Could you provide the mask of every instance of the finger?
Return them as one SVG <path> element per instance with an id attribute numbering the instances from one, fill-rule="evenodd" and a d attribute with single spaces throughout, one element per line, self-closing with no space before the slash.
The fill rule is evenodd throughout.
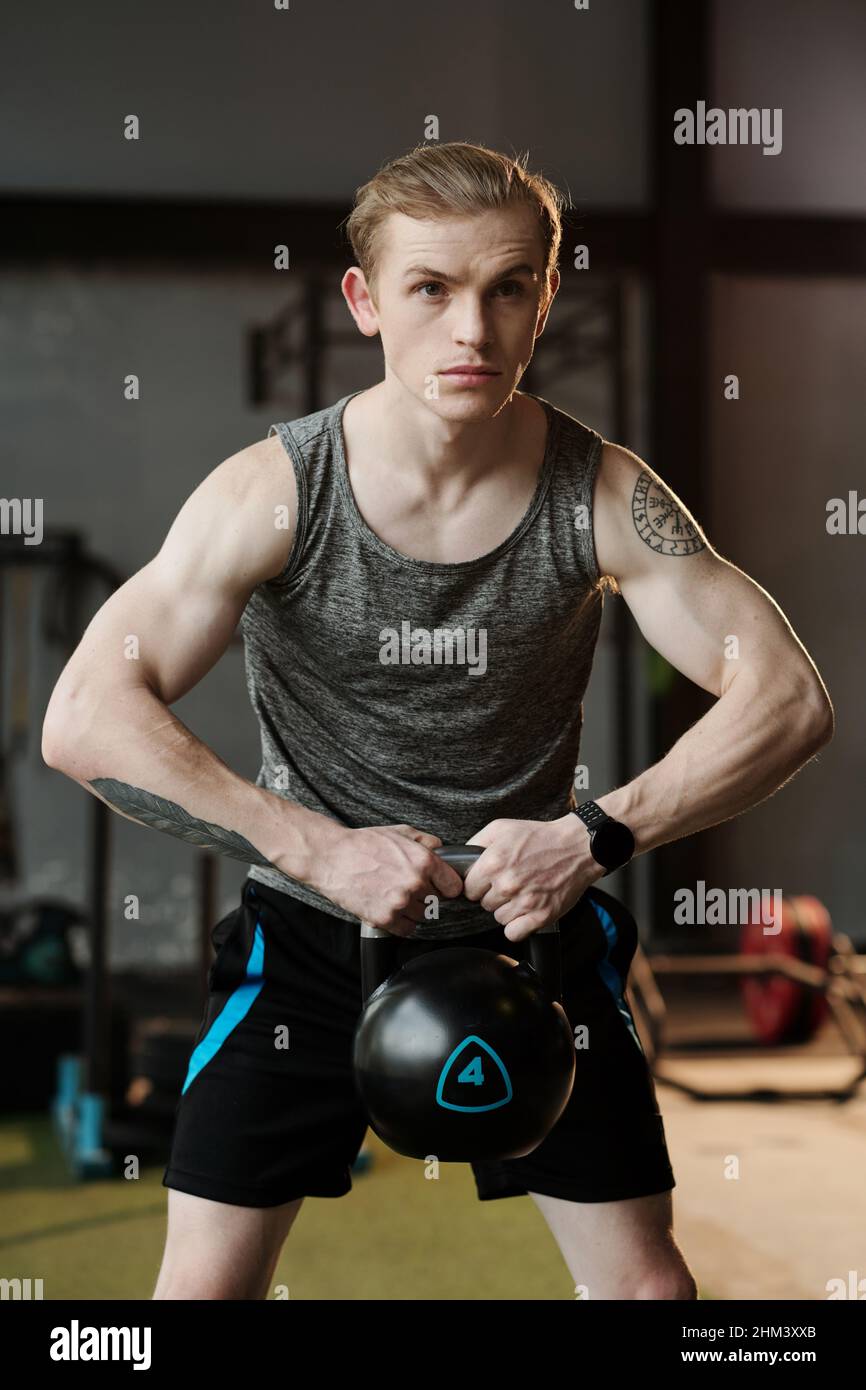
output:
<path id="1" fill-rule="evenodd" d="M 492 879 L 483 869 L 479 870 L 480 858 L 472 866 L 467 874 L 463 890 L 466 897 L 473 901 L 483 901 L 485 897 L 490 896 L 493 891 Z M 507 899 L 499 898 L 496 905 L 498 906 Z"/>
<path id="2" fill-rule="evenodd" d="M 516 943 L 524 940 L 542 927 L 544 923 L 532 914 L 525 914 L 514 919 L 505 926 L 504 933 L 507 939 Z"/>
<path id="3" fill-rule="evenodd" d="M 433 865 L 430 871 L 430 880 L 440 896 L 450 899 L 464 893 L 464 883 L 460 874 L 451 866 L 435 855 Z"/>
<path id="4" fill-rule="evenodd" d="M 503 892 L 497 892 L 496 888 L 491 887 L 480 900 L 480 906 L 490 913 L 495 913 L 498 909 L 507 905 L 509 899 Z"/>
<path id="5" fill-rule="evenodd" d="M 471 865 L 466 875 L 464 890 L 465 895 L 472 901 L 479 901 L 492 890 L 493 882 L 490 871 L 485 863 L 485 856 L 483 852 Z M 485 850 L 490 847 L 483 844 L 483 831 L 468 843 L 481 846 Z"/>

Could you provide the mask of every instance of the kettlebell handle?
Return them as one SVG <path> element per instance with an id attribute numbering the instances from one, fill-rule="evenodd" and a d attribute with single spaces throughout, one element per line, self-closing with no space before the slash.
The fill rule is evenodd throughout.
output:
<path id="1" fill-rule="evenodd" d="M 395 935 L 362 920 L 360 950 L 362 985 L 362 997 L 365 1002 L 376 988 L 387 979 L 391 971 L 396 941 Z M 558 920 L 531 934 L 529 938 L 530 961 L 545 990 L 553 1001 L 562 1003 L 561 949 Z M 484 851 L 484 846 L 450 844 L 437 847 L 434 851 L 465 879 L 469 870 Z"/>

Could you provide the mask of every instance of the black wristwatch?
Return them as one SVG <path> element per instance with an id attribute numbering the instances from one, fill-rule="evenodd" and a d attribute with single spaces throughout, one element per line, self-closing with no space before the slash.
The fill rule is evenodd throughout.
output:
<path id="1" fill-rule="evenodd" d="M 610 817 L 593 800 L 587 800 L 572 811 L 586 826 L 590 833 L 590 851 L 596 861 L 609 872 L 624 866 L 633 857 L 635 842 L 632 833 L 625 824 Z"/>

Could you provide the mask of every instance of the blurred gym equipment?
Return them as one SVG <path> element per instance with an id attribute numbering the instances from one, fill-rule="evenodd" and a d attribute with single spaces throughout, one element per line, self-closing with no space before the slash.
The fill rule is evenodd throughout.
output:
<path id="1" fill-rule="evenodd" d="M 113 814 L 101 799 L 85 794 L 89 810 L 89 884 L 86 906 L 43 895 L 30 898 L 19 888 L 21 870 L 14 802 L 14 765 L 27 751 L 34 733 L 31 682 L 35 661 L 59 646 L 62 663 L 70 656 L 88 620 L 88 605 L 94 583 L 105 597 L 123 582 L 123 576 L 105 561 L 88 553 L 78 531 L 46 531 L 39 545 L 25 546 L 17 536 L 0 535 L 0 1040 L 16 1064 L 2 1069 L 0 1104 L 7 1111 L 51 1108 L 56 1132 L 76 1178 L 108 1176 L 127 1153 L 160 1158 L 167 1152 L 175 1106 L 198 1023 L 196 1019 L 169 1021 L 144 1017 L 133 1021 L 131 1008 L 112 1000 L 109 979 L 109 881 Z M 216 917 L 217 859 L 203 850 L 198 856 L 199 980 L 203 992 L 211 954 L 209 931 Z M 35 568 L 45 571 L 38 611 L 35 606 Z M 8 641 L 4 623 L 11 616 Z"/>
<path id="2" fill-rule="evenodd" d="M 866 955 L 857 953 L 848 935 L 833 930 L 829 913 L 816 897 L 800 896 L 783 899 L 779 930 L 767 931 L 757 912 L 742 926 L 738 953 L 725 954 L 678 955 L 646 954 L 639 945 L 632 966 L 629 988 L 648 1055 L 657 1078 L 699 1100 L 750 1100 L 831 1098 L 844 1101 L 855 1095 L 866 1073 Z M 670 1067 L 660 1065 L 666 1052 L 668 1011 L 658 981 L 680 977 L 698 979 L 712 976 L 736 978 L 755 1047 L 784 1056 L 783 1049 L 812 1040 L 826 1019 L 831 1018 L 858 1067 L 843 1085 L 812 1090 L 780 1089 L 768 1084 L 741 1091 L 709 1091 L 678 1076 Z"/>

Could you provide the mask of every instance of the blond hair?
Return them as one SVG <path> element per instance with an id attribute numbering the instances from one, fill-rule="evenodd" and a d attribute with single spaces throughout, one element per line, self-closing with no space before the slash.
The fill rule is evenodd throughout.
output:
<path id="1" fill-rule="evenodd" d="M 389 213 L 396 212 L 422 220 L 450 214 L 465 215 L 517 204 L 528 204 L 536 211 L 545 250 L 543 301 L 550 297 L 552 272 L 556 269 L 562 234 L 561 213 L 567 202 L 560 190 L 541 174 L 527 171 L 528 152 L 514 158 L 480 145 L 464 142 L 453 142 L 442 144 L 422 144 L 383 165 L 373 178 L 356 190 L 353 209 L 344 225 L 357 262 L 364 273 L 370 292 L 374 290 L 381 252 L 381 231 Z"/>

